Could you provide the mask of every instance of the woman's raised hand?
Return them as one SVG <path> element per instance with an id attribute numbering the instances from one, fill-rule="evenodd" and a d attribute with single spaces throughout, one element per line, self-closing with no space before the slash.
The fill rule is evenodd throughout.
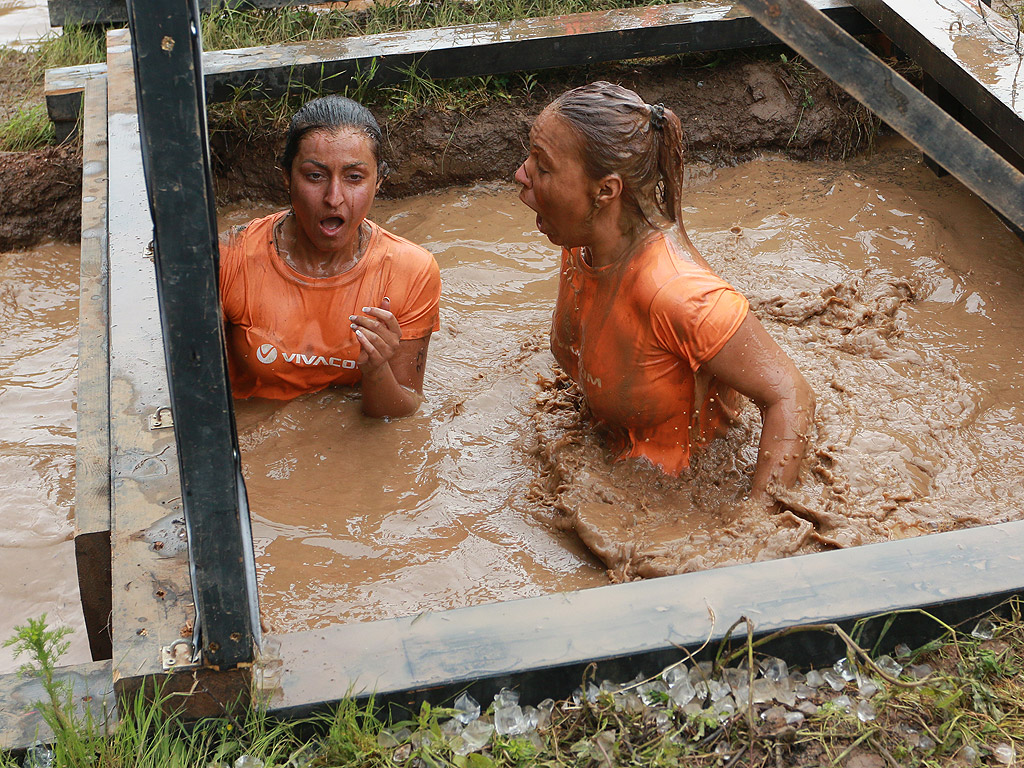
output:
<path id="1" fill-rule="evenodd" d="M 384 296 L 380 307 L 363 307 L 364 316 L 350 315 L 351 326 L 362 347 L 357 362 L 364 376 L 371 375 L 384 367 L 391 360 L 398 348 L 401 337 L 401 329 L 397 320 L 390 310 L 390 299 Z"/>

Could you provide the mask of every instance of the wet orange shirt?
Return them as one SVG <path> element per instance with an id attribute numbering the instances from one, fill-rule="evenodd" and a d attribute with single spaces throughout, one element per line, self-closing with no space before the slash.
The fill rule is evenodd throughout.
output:
<path id="1" fill-rule="evenodd" d="M 673 238 L 658 233 L 630 260 L 597 269 L 588 266 L 577 250 L 563 250 L 560 282 L 551 335 L 551 350 L 563 370 L 579 385 L 594 416 L 610 428 L 617 441 L 618 458 L 643 457 L 673 476 L 688 467 L 692 444 L 706 442 L 726 427 L 737 393 L 711 377 L 699 373 L 701 366 L 716 355 L 744 321 L 749 307 L 745 298 L 718 276 L 689 260 Z"/>
<path id="2" fill-rule="evenodd" d="M 256 220 L 230 236 L 220 250 L 220 292 L 226 324 L 229 374 L 235 398 L 256 396 L 273 399 L 289 399 L 333 385 L 358 384 L 362 375 L 356 364 L 361 346 L 350 326 L 349 315 L 362 315 L 363 306 L 379 307 L 386 295 L 402 330 L 402 339 L 423 338 L 439 328 L 440 273 L 434 257 L 426 250 L 371 223 L 371 234 L 362 257 L 351 270 L 330 278 L 313 278 L 300 274 L 283 261 L 273 243 L 273 228 L 286 212 L 281 212 Z"/>

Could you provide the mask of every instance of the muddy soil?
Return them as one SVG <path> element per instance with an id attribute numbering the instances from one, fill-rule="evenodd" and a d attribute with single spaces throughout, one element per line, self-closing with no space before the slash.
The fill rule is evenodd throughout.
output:
<path id="1" fill-rule="evenodd" d="M 775 59 L 740 56 L 726 59 L 688 59 L 652 64 L 623 63 L 542 76 L 531 92 L 509 102 L 496 102 L 467 113 L 424 110 L 410 116 L 391 119 L 377 110 L 387 137 L 387 155 L 393 171 L 383 190 L 383 197 L 397 197 L 480 180 L 509 179 L 523 156 L 527 132 L 533 118 L 553 96 L 570 87 L 603 77 L 633 87 L 650 102 L 662 102 L 678 112 L 683 122 L 692 160 L 731 165 L 767 150 L 781 151 L 796 159 L 841 158 L 864 148 L 872 138 L 875 122 L 852 99 L 826 79 L 802 65 Z M 0 153 L 0 252 L 20 248 L 51 239 L 76 242 L 80 225 L 80 148 L 52 148 L 30 153 Z M 276 129 L 212 130 L 211 144 L 219 204 L 244 200 L 285 202 L 277 162 L 282 138 Z M 0 111 L 19 98 L 17 90 L 0 91 Z M 5 61 L 5 69 L 24 70 L 26 62 Z"/>
<path id="2" fill-rule="evenodd" d="M 675 110 L 682 120 L 691 160 L 733 165 L 766 150 L 782 151 L 795 159 L 841 158 L 867 146 L 876 123 L 859 105 L 827 79 L 800 64 L 742 56 L 723 61 L 674 60 L 651 65 L 620 63 L 546 78 L 520 101 L 491 103 L 468 114 L 423 110 L 411 116 L 390 120 L 378 112 L 387 140 L 386 156 L 393 170 L 383 189 L 384 197 L 400 197 L 458 184 L 510 178 L 523 158 L 530 124 L 543 107 L 565 89 L 601 78 L 631 87 L 651 103 L 661 102 Z M 220 132 L 212 141 L 220 204 L 248 199 L 286 203 L 276 160 L 282 145 L 279 135 L 252 137 Z"/>

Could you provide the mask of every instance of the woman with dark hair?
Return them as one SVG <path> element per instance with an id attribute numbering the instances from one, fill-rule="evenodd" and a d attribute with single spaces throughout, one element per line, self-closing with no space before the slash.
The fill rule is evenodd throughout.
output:
<path id="1" fill-rule="evenodd" d="M 529 155 L 515 174 L 522 201 L 537 213 L 537 228 L 563 250 L 560 281 L 551 334 L 551 349 L 559 364 L 581 389 L 592 413 L 612 433 L 619 458 L 642 457 L 673 476 L 688 468 L 692 447 L 708 442 L 727 427 L 733 416 L 738 392 L 756 402 L 763 416 L 758 458 L 751 482 L 751 500 L 770 504 L 769 486 L 789 487 L 796 481 L 813 420 L 815 400 L 809 385 L 751 312 L 745 298 L 712 271 L 688 237 L 682 223 L 683 144 L 680 120 L 669 108 L 646 104 L 635 92 L 603 81 L 563 93 L 541 113 L 531 129 Z"/>
<path id="2" fill-rule="evenodd" d="M 361 104 L 340 96 L 328 96 L 308 102 L 293 117 L 280 163 L 292 208 L 256 220 L 230 234 L 221 245 L 220 289 L 227 330 L 228 362 L 234 396 L 288 399 L 333 385 L 360 385 L 364 414 L 377 417 L 400 416 L 415 412 L 421 399 L 425 363 L 430 336 L 439 326 L 440 271 L 430 252 L 384 230 L 366 218 L 388 167 L 381 157 L 382 133 L 372 114 Z"/>

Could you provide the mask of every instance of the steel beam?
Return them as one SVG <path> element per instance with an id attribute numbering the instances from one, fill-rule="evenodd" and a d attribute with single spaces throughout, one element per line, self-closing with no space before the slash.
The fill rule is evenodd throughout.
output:
<path id="1" fill-rule="evenodd" d="M 338 92 L 356 76 L 366 77 L 373 70 L 373 84 L 400 82 L 409 66 L 434 78 L 489 75 L 523 70 L 525 62 L 530 70 L 589 64 L 622 59 L 752 47 L 777 44 L 777 39 L 753 19 L 735 8 L 732 2 L 709 1 L 473 25 L 222 51 L 203 52 L 203 67 L 207 100 L 212 103 L 232 98 L 238 89 L 251 89 L 258 94 L 273 96 L 303 85 Z M 55 123 L 72 125 L 80 105 L 76 82 L 100 74 L 103 64 L 48 70 L 46 84 L 48 112 Z M 853 35 L 875 31 L 846 0 L 813 0 L 814 5 Z"/>
<path id="2" fill-rule="evenodd" d="M 218 235 L 203 93 L 198 5 L 177 0 L 128 0 L 142 159 L 153 230 L 158 299 L 192 572 L 192 587 L 196 602 L 198 636 L 204 663 L 226 670 L 252 661 L 259 626 L 251 534 L 227 368 L 218 279 Z"/>
<path id="3" fill-rule="evenodd" d="M 1024 176 L 1004 159 L 823 14 L 804 0 L 738 0 L 743 7 L 783 41 L 953 175 L 1017 227 L 1024 227 Z"/>

